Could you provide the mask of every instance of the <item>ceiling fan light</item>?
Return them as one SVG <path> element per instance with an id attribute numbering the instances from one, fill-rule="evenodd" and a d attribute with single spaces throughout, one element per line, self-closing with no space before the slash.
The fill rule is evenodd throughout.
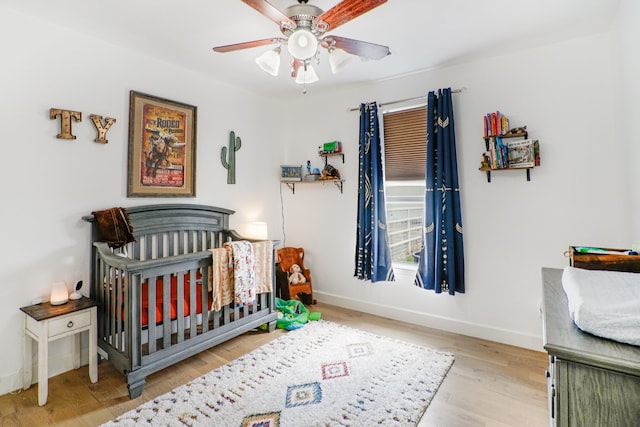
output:
<path id="1" fill-rule="evenodd" d="M 295 82 L 298 84 L 308 84 L 313 83 L 319 81 L 319 79 L 312 65 L 308 64 L 302 64 L 298 69 Z"/>
<path id="2" fill-rule="evenodd" d="M 289 53 L 295 58 L 303 61 L 311 58 L 316 54 L 318 46 L 318 41 L 316 37 L 312 32 L 305 29 L 299 28 L 288 38 L 288 42 L 287 44 Z"/>
<path id="3" fill-rule="evenodd" d="M 255 59 L 255 61 L 260 68 L 264 71 L 274 76 L 278 76 L 278 71 L 280 64 L 280 60 L 279 49 L 266 51 Z"/>
<path id="4" fill-rule="evenodd" d="M 353 57 L 341 49 L 332 49 L 329 55 L 329 61 L 332 73 L 335 74 L 342 70 L 346 65 Z"/>

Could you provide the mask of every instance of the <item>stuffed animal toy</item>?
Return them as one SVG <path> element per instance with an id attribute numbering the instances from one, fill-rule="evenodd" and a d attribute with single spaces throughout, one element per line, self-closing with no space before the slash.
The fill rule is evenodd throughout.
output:
<path id="1" fill-rule="evenodd" d="M 302 273 L 301 267 L 297 264 L 292 264 L 289 270 L 289 276 L 288 280 L 289 284 L 301 284 L 306 282 L 306 279 Z"/>
<path id="2" fill-rule="evenodd" d="M 328 163 L 322 171 L 321 175 L 320 180 L 340 179 L 340 174 L 338 170 L 336 168 L 329 164 Z"/>

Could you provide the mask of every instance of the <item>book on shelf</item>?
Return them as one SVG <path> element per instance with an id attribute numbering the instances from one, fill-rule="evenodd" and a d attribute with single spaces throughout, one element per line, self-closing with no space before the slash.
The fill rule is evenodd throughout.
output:
<path id="1" fill-rule="evenodd" d="M 538 140 L 528 139 L 523 139 L 519 140 L 507 140 L 508 154 L 508 162 L 509 168 L 527 168 L 536 166 L 536 148 L 538 145 Z"/>
<path id="2" fill-rule="evenodd" d="M 508 148 L 505 142 L 502 138 L 498 137 L 489 137 L 487 144 L 488 151 L 486 154 L 489 160 L 489 167 L 492 169 L 501 169 L 508 168 Z"/>
<path id="3" fill-rule="evenodd" d="M 502 135 L 506 134 L 509 129 L 509 122 L 506 116 L 498 111 L 494 112 L 488 113 L 483 117 L 483 121 L 484 135 L 485 137 Z"/>
<path id="4" fill-rule="evenodd" d="M 539 145 L 538 140 L 534 140 L 534 146 L 535 166 L 540 166 L 540 158 Z"/>

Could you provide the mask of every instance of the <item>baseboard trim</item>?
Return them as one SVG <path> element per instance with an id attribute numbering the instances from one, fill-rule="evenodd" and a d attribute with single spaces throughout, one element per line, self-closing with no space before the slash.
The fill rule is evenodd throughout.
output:
<path id="1" fill-rule="evenodd" d="M 368 302 L 334 294 L 314 290 L 314 297 L 321 302 L 366 313 L 427 327 L 460 334 L 538 351 L 544 351 L 541 336 L 524 334 L 516 331 L 493 327 L 430 314 L 395 306 L 383 304 Z"/>
<path id="2" fill-rule="evenodd" d="M 11 373 L 0 378 L 0 396 L 13 392 L 17 391 L 23 387 L 23 379 L 22 370 Z"/>
<path id="3" fill-rule="evenodd" d="M 48 363 L 48 379 L 74 369 L 73 364 L 72 355 L 70 353 L 58 355 L 50 356 Z M 20 368 L 18 372 L 13 372 L 6 376 L 0 377 L 0 395 L 11 393 L 23 389 L 23 368 Z M 32 369 L 32 380 L 31 387 L 37 387 L 38 375 L 37 351 L 36 347 L 36 352 L 32 358 L 33 362 Z M 88 365 L 88 347 L 81 347 L 81 366 Z"/>

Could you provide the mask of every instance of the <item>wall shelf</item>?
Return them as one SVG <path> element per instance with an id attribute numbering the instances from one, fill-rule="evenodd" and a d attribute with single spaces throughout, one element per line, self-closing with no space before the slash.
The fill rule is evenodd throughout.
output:
<path id="1" fill-rule="evenodd" d="M 331 183 L 335 184 L 337 188 L 339 188 L 341 195 L 343 192 L 343 183 L 346 181 L 342 179 L 325 179 L 327 180 L 304 181 L 281 181 L 281 184 L 286 184 L 291 190 L 294 195 L 295 193 L 295 186 L 301 184 L 308 184 Z"/>
<path id="2" fill-rule="evenodd" d="M 530 170 L 539 165 L 539 153 L 536 152 L 535 166 L 528 166 L 510 167 L 508 162 L 505 167 L 491 167 L 491 159 L 487 157 L 488 154 L 484 155 L 484 159 L 479 170 L 485 172 L 487 177 L 487 182 L 491 183 L 491 176 L 492 172 L 507 171 L 525 171 L 526 180 L 531 181 Z M 519 140 L 528 140 L 528 132 L 524 131 L 525 132 L 510 133 L 499 135 L 494 135 L 484 136 L 486 152 L 487 154 L 491 150 L 490 146 L 496 138 L 506 139 L 515 138 L 519 138 Z M 533 143 L 537 150 L 538 144 L 537 139 Z M 498 152 L 497 148 L 495 151 Z"/>
<path id="3" fill-rule="evenodd" d="M 330 179 L 325 179 L 311 180 L 307 181 L 302 179 L 300 180 L 281 180 L 281 184 L 286 184 L 291 190 L 294 195 L 295 193 L 295 186 L 299 184 L 305 184 L 332 183 L 339 189 L 341 194 L 343 194 L 343 184 L 346 180 L 339 178 L 334 178 Z M 321 153 L 318 155 L 324 159 L 325 169 L 327 166 L 329 157 L 341 157 L 344 164 L 344 153 L 342 152 Z"/>

